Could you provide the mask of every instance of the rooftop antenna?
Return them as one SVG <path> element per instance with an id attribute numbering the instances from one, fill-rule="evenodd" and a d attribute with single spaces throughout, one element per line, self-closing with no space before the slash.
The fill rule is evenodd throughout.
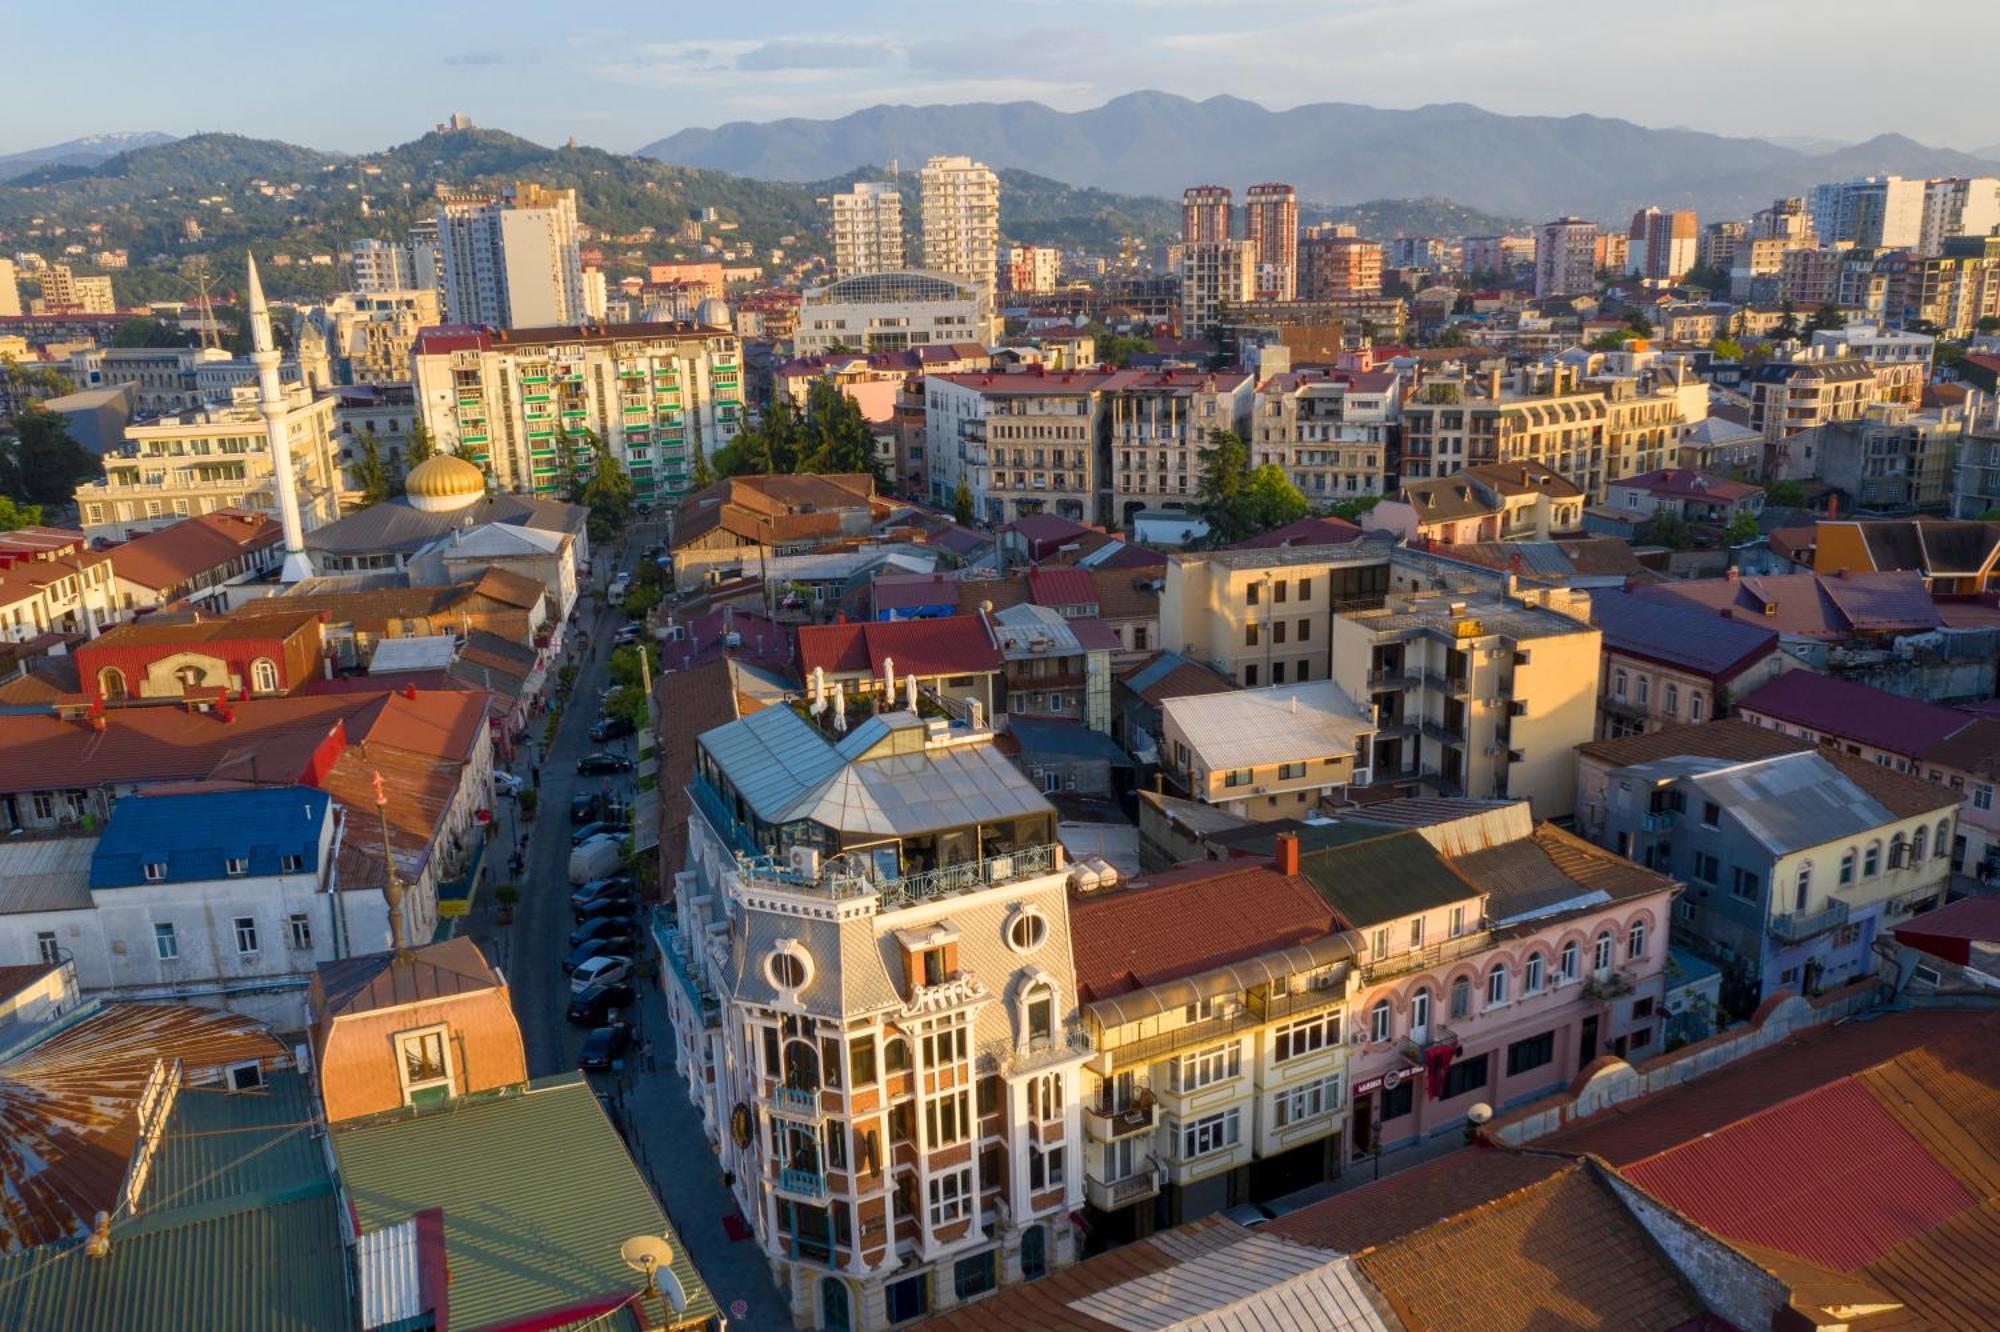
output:
<path id="1" fill-rule="evenodd" d="M 651 1235 L 639 1235 L 626 1240 L 620 1247 L 620 1256 L 628 1267 L 645 1275 L 644 1299 L 651 1300 L 664 1298 L 675 1314 L 686 1314 L 688 1300 L 685 1291 L 670 1265 L 674 1256 L 673 1247 L 663 1238 Z"/>
<path id="2" fill-rule="evenodd" d="M 404 888 L 398 876 L 386 816 L 387 799 L 382 774 L 376 768 L 372 779 L 385 857 L 386 874 L 384 893 L 389 909 L 395 960 L 399 963 L 409 961 L 411 954 L 407 944 L 403 911 Z"/>
<path id="3" fill-rule="evenodd" d="M 200 346 L 204 349 L 214 349 L 217 345 L 212 304 L 209 292 L 213 277 L 206 256 L 194 256 L 187 260 L 183 268 L 183 276 L 194 285 L 196 292 L 196 305 L 201 314 L 199 334 Z"/>

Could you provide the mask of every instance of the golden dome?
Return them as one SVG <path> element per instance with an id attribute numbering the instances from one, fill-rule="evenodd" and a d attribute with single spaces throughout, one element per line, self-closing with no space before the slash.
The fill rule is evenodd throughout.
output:
<path id="1" fill-rule="evenodd" d="M 438 453 L 420 463 L 406 475 L 405 493 L 415 507 L 426 510 L 459 508 L 484 495 L 487 488 L 484 473 L 470 461 L 452 454 Z"/>

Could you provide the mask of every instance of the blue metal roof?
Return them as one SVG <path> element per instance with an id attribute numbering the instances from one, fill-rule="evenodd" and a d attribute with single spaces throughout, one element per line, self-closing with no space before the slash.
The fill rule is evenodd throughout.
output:
<path id="1" fill-rule="evenodd" d="M 1009 718 L 1008 731 L 1018 744 L 1024 756 L 1047 755 L 1103 759 L 1115 767 L 1130 767 L 1134 761 L 1109 736 L 1089 729 L 1080 723 L 1023 718 Z"/>
<path id="2" fill-rule="evenodd" d="M 178 794 L 129 796 L 116 803 L 92 858 L 89 886 L 93 889 L 142 885 L 151 882 L 195 882 L 232 877 L 272 876 L 282 873 L 317 874 L 319 867 L 320 834 L 328 815 L 329 795 L 313 788 L 293 786 Z M 230 875 L 225 862 L 235 858 L 248 862 L 243 875 Z M 162 875 L 148 879 L 145 866 L 165 864 Z M 295 869 L 285 870 L 284 857 L 298 857 Z"/>
<path id="3" fill-rule="evenodd" d="M 1601 629 L 1605 649 L 1629 651 L 1661 662 L 1721 676 L 1776 648 L 1778 635 L 1766 626 L 1722 617 L 1706 610 L 1651 600 L 1617 589 L 1591 590 L 1592 621 Z"/>

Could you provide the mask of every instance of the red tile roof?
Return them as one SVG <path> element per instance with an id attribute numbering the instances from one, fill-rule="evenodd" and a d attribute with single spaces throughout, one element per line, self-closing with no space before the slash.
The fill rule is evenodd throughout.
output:
<path id="1" fill-rule="evenodd" d="M 1392 1241 L 1445 1218 L 1509 1194 L 1564 1170 L 1568 1163 L 1564 1157 L 1509 1151 L 1482 1146 L 1458 1150 L 1310 1205 L 1272 1221 L 1264 1229 L 1296 1241 L 1351 1254 Z"/>
<path id="2" fill-rule="evenodd" d="M 1871 687 L 1805 670 L 1792 670 L 1779 675 L 1733 704 L 1737 711 L 1771 717 L 1795 726 L 1805 726 L 1822 735 L 1834 735 L 1900 755 L 1915 756 L 1971 725 L 1972 718 L 1956 710 L 1893 695 Z"/>
<path id="3" fill-rule="evenodd" d="M 1070 928 L 1079 997 L 1085 1001 L 1109 997 L 1307 942 L 1336 930 L 1339 924 L 1325 902 L 1304 877 L 1283 875 L 1271 866 L 1231 861 L 1188 865 L 1105 893 L 1084 895 L 1071 903 Z"/>
<path id="4" fill-rule="evenodd" d="M 1658 497 L 1735 502 L 1761 493 L 1762 487 L 1721 477 L 1709 475 L 1690 469 L 1675 468 L 1652 471 L 1610 482 L 1611 487 L 1641 490 Z"/>
<path id="5" fill-rule="evenodd" d="M 158 591 L 170 589 L 210 570 L 224 566 L 247 552 L 277 545 L 283 537 L 279 523 L 265 514 L 226 509 L 185 520 L 112 548 L 110 555 L 116 577 Z"/>
<path id="6" fill-rule="evenodd" d="M 1096 585 L 1089 572 L 1073 567 L 1059 567 L 1032 569 L 1027 575 L 1031 599 L 1036 606 L 1053 607 L 1092 605 L 1097 603 Z"/>
<path id="7" fill-rule="evenodd" d="M 831 676 L 859 672 L 881 675 L 885 659 L 891 661 L 899 678 L 908 672 L 927 676 L 998 672 L 1003 659 L 983 618 L 959 614 L 951 617 L 890 622 L 856 623 L 800 627 L 797 632 L 799 669 L 808 678 L 816 666 Z"/>
<path id="8" fill-rule="evenodd" d="M 1360 526 L 1337 517 L 1308 517 L 1270 530 L 1234 543 L 1230 548 L 1237 550 L 1318 546 L 1348 543 L 1360 539 L 1364 533 Z"/>
<path id="9" fill-rule="evenodd" d="M 1963 965 L 1970 961 L 1969 943 L 2000 943 L 2000 898 L 1975 895 L 1923 913 L 1891 928 L 1899 943 Z"/>

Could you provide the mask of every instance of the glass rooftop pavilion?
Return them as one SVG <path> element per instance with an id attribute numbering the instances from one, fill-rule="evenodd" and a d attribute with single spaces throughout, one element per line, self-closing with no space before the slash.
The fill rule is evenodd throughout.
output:
<path id="1" fill-rule="evenodd" d="M 696 805 L 759 885 L 835 899 L 879 893 L 889 907 L 1050 872 L 1061 867 L 1055 811 L 1037 788 L 992 745 L 990 733 L 902 711 L 872 716 L 836 742 L 788 706 L 774 706 L 702 734 L 691 791 Z"/>

